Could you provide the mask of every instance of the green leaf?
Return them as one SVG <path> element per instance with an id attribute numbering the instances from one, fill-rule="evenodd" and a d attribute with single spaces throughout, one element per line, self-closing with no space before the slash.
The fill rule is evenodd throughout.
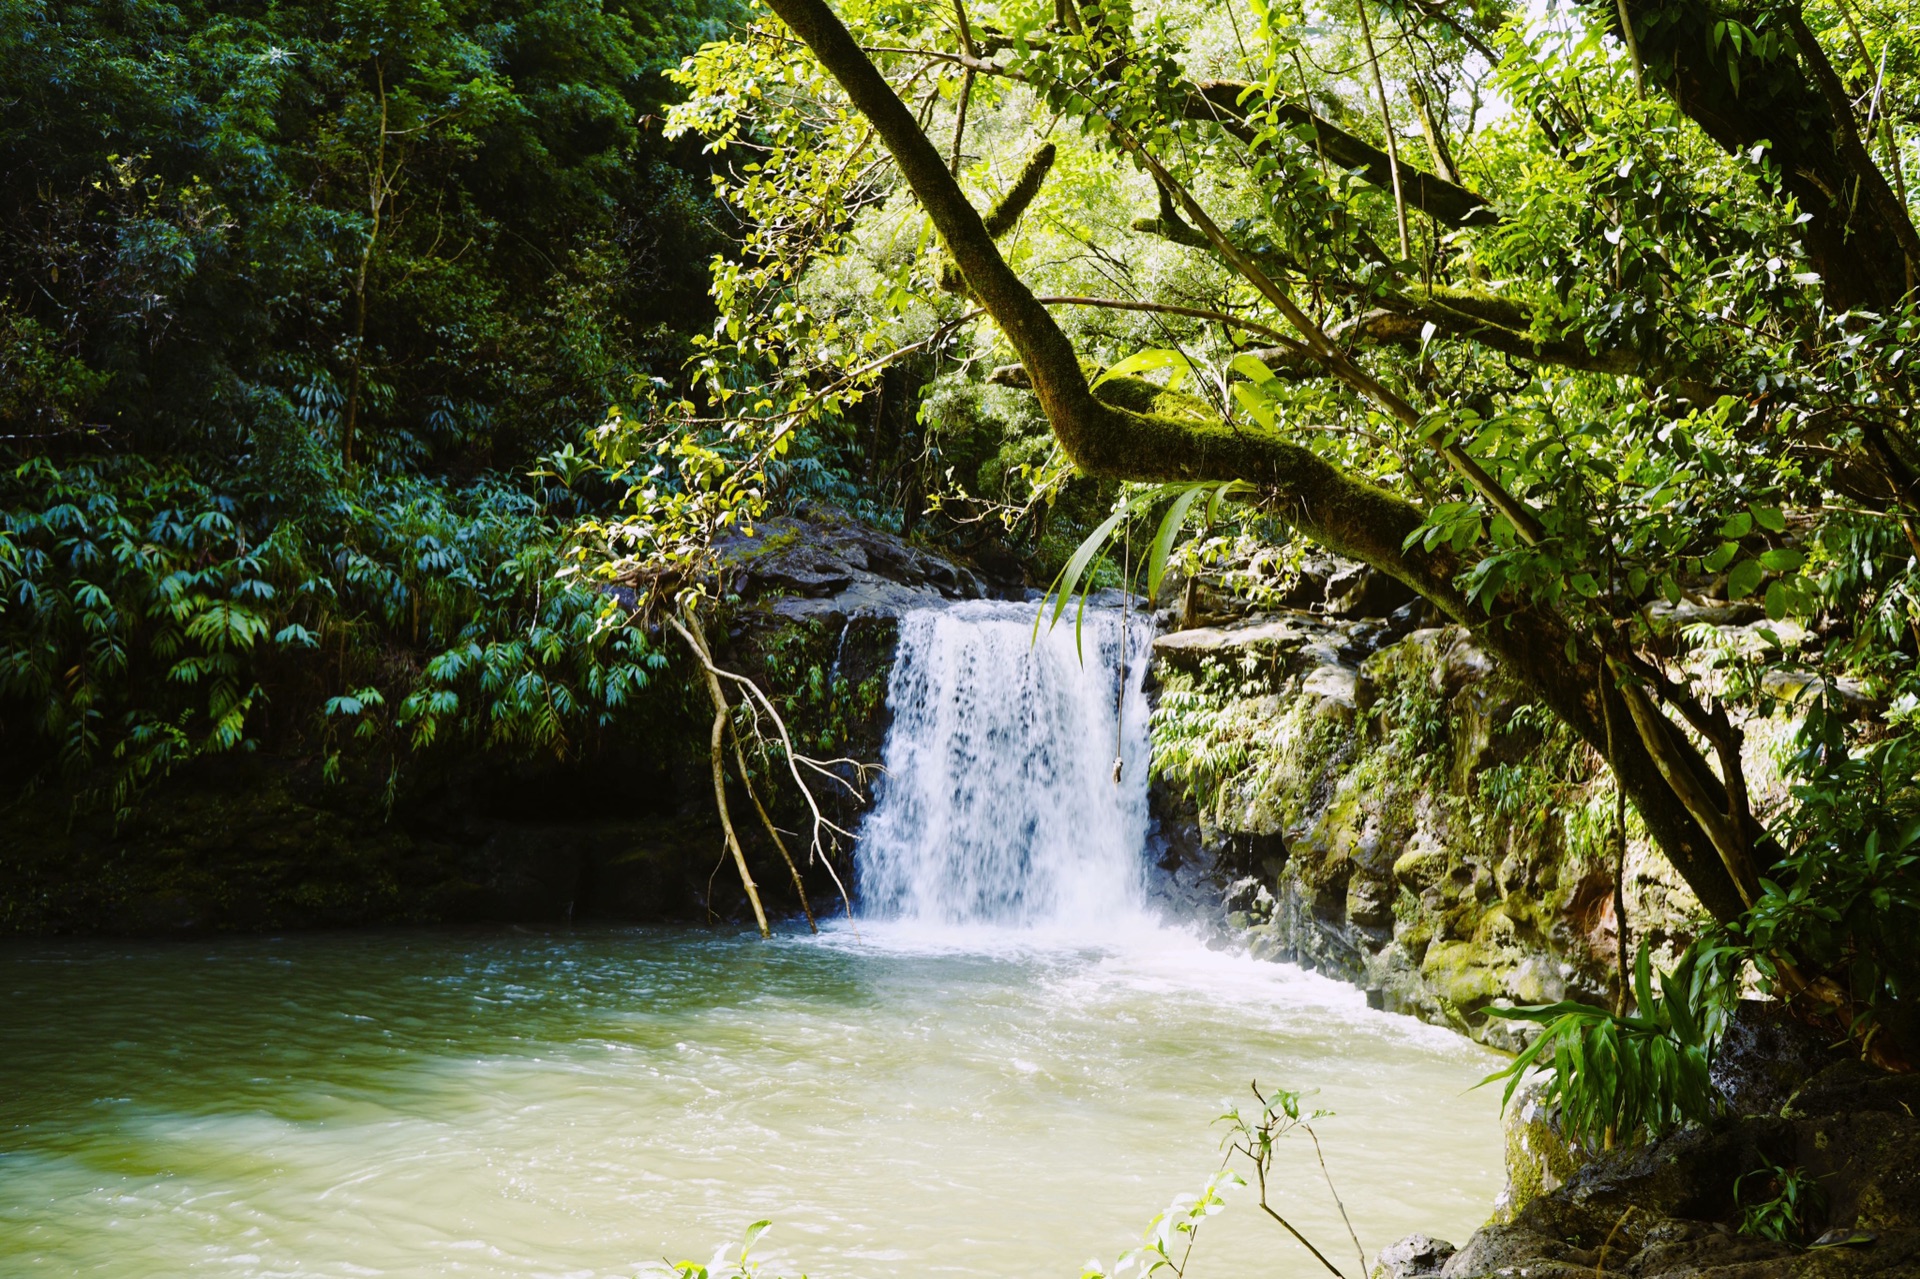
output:
<path id="1" fill-rule="evenodd" d="M 1263 384 L 1274 380 L 1275 376 L 1265 363 L 1251 354 L 1242 353 L 1235 356 L 1229 366 L 1231 372 L 1237 373 L 1255 383 Z"/>
<path id="2" fill-rule="evenodd" d="M 1723 537 L 1736 539 L 1744 537 L 1751 531 L 1754 521 L 1753 516 L 1746 513 L 1736 513 L 1726 519 L 1721 527 L 1720 532 Z"/>
<path id="3" fill-rule="evenodd" d="M 1090 385 L 1096 388 L 1110 379 L 1137 374 L 1163 368 L 1176 368 L 1185 371 L 1189 365 L 1187 357 L 1178 351 L 1149 348 L 1122 359 L 1102 372 Z"/>
<path id="4" fill-rule="evenodd" d="M 1764 571 L 1759 561 L 1749 558 L 1741 561 L 1729 572 L 1727 582 L 1728 595 L 1730 599 L 1741 599 L 1752 593 L 1762 579 Z"/>
<path id="5" fill-rule="evenodd" d="M 1768 531 L 1777 533 L 1785 531 L 1786 524 L 1783 514 L 1778 508 L 1750 505 L 1748 509 L 1759 526 Z"/>
<path id="6" fill-rule="evenodd" d="M 1719 572 L 1732 562 L 1739 552 L 1737 543 L 1725 540 L 1717 549 L 1702 559 L 1703 567 L 1707 572 Z"/>
<path id="7" fill-rule="evenodd" d="M 1275 420 L 1271 403 L 1255 385 L 1245 382 L 1235 382 L 1231 387 L 1234 397 L 1250 415 L 1264 428 L 1273 429 Z"/>
<path id="8" fill-rule="evenodd" d="M 1083 575 L 1102 547 L 1129 514 L 1132 507 L 1130 503 L 1113 513 L 1084 539 L 1043 597 L 1041 607 L 1036 617 L 1032 639 L 1037 642 L 1041 620 L 1046 617 L 1049 629 L 1057 624 L 1068 600 L 1080 586 Z M 1050 617 L 1046 606 L 1048 600 L 1054 601 Z"/>
<path id="9" fill-rule="evenodd" d="M 1782 580 L 1776 580 L 1769 584 L 1765 597 L 1766 614 L 1769 620 L 1777 622 L 1787 617 L 1790 611 L 1792 592 Z"/>
<path id="10" fill-rule="evenodd" d="M 1173 544 L 1186 520 L 1189 510 L 1205 490 L 1200 487 L 1194 487 L 1177 497 L 1159 526 L 1151 548 L 1148 569 L 1147 593 L 1150 599 L 1157 599 Z"/>
<path id="11" fill-rule="evenodd" d="M 1775 548 L 1764 552 L 1759 558 L 1760 564 L 1766 569 L 1777 572 L 1795 572 L 1805 564 L 1805 556 L 1801 551 L 1791 548 Z"/>

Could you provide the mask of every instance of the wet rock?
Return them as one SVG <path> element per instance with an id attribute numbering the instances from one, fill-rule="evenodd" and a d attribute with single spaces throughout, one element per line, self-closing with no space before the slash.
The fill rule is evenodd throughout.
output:
<path id="1" fill-rule="evenodd" d="M 1775 1114 L 1807 1080 L 1842 1058 L 1826 1035 L 1788 1016 L 1776 1002 L 1743 1000 L 1733 1012 L 1712 1071 L 1712 1081 L 1738 1113 L 1750 1115 Z"/>
<path id="2" fill-rule="evenodd" d="M 1499 1275 L 1565 1275 L 1570 1267 L 1643 1277 L 1712 1276 L 1716 1279 L 1817 1279 L 1920 1274 L 1920 1079 L 1886 1074 L 1849 1060 L 1827 1068 L 1800 1089 L 1777 1115 L 1731 1116 L 1709 1127 L 1688 1129 L 1657 1143 L 1603 1153 L 1566 1176 L 1562 1185 L 1525 1198 L 1470 1240 L 1444 1268 L 1449 1279 Z M 1800 1241 L 1780 1242 L 1743 1235 L 1741 1204 L 1753 1200 L 1778 1168 L 1798 1168 L 1819 1188 L 1799 1222 Z"/>
<path id="3" fill-rule="evenodd" d="M 1559 1127 L 1556 1114 L 1545 1102 L 1543 1075 L 1536 1071 L 1525 1076 L 1505 1106 L 1503 1120 L 1507 1182 L 1496 1200 L 1491 1220 L 1496 1223 L 1510 1223 L 1532 1200 L 1561 1188 L 1585 1160 L 1581 1151 L 1566 1140 Z"/>
<path id="4" fill-rule="evenodd" d="M 1745 625 L 1765 618 L 1765 607 L 1755 602 L 1731 602 L 1715 599 L 1682 599 L 1679 603 L 1670 605 L 1663 601 L 1653 601 L 1648 610 L 1656 625 L 1677 629 L 1698 624 L 1721 626 Z"/>
<path id="5" fill-rule="evenodd" d="M 734 569 L 732 588 L 749 605 L 759 604 L 776 617 L 794 621 L 896 618 L 906 612 L 950 601 L 983 598 L 989 593 L 984 579 L 972 569 L 834 512 L 810 508 L 804 515 L 776 517 L 761 522 L 751 534 L 735 533 L 717 540 L 714 552 Z"/>
<path id="6" fill-rule="evenodd" d="M 1393 906 L 1397 896 L 1397 887 L 1392 880 L 1371 874 L 1354 876 L 1348 884 L 1345 908 L 1346 917 L 1356 924 L 1369 929 L 1384 930 L 1382 941 L 1390 932 L 1394 921 Z"/>
<path id="7" fill-rule="evenodd" d="M 1567 794 L 1564 764 L 1550 759 L 1542 718 L 1517 714 L 1528 701 L 1523 689 L 1458 626 L 1417 629 L 1367 652 L 1381 624 L 1291 613 L 1160 636 L 1153 653 L 1160 680 L 1209 699 L 1213 739 L 1203 749 L 1246 759 L 1202 801 L 1157 790 L 1155 802 L 1162 838 L 1180 845 L 1182 875 L 1220 887 L 1247 874 L 1261 875 L 1276 904 L 1269 918 L 1228 924 L 1251 948 L 1363 984 L 1375 1004 L 1448 1025 L 1492 1046 L 1517 1050 L 1531 1030 L 1486 1014 L 1493 1001 L 1605 1000 L 1614 974 L 1611 879 L 1594 871 L 1591 851 L 1570 848 L 1568 812 L 1582 801 Z M 1643 934 L 1681 935 L 1693 908 L 1690 898 L 1661 882 L 1630 901 Z M 1288 855 L 1270 868 L 1237 856 L 1235 841 L 1253 835 L 1283 840 Z"/>
<path id="8" fill-rule="evenodd" d="M 1413 603 L 1416 597 L 1412 589 L 1395 579 L 1370 567 L 1354 564 L 1344 567 L 1327 580 L 1324 607 L 1327 613 L 1337 616 L 1357 618 L 1387 618 L 1396 610 Z"/>
<path id="9" fill-rule="evenodd" d="M 1198 627 L 1159 635 L 1154 641 L 1153 654 L 1156 659 L 1181 668 L 1197 668 L 1204 659 L 1227 660 L 1253 659 L 1272 676 L 1294 679 L 1323 667 L 1341 667 L 1340 651 L 1351 637 L 1352 627 L 1298 614 L 1239 622 L 1219 627 Z"/>
<path id="10" fill-rule="evenodd" d="M 1381 1250 L 1370 1273 L 1370 1279 L 1423 1279 L 1428 1276 L 1438 1276 L 1456 1250 L 1451 1244 L 1416 1232 Z"/>

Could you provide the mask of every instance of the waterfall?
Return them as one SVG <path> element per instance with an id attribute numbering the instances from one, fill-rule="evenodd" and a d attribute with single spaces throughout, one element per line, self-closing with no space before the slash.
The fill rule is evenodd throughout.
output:
<path id="1" fill-rule="evenodd" d="M 1120 688 L 1123 625 L 1119 611 L 1087 609 L 1077 650 L 1071 612 L 1033 640 L 1036 606 L 976 602 L 910 613 L 903 619 L 887 696 L 893 717 L 883 750 L 885 773 L 876 807 L 865 822 L 856 860 L 864 914 L 935 924 L 1070 926 L 1112 921 L 1139 911 L 1147 828 L 1148 710 L 1143 685 L 1153 627 L 1136 614 L 1126 623 L 1126 687 Z M 1123 767 L 1115 783 L 1116 748 Z"/>

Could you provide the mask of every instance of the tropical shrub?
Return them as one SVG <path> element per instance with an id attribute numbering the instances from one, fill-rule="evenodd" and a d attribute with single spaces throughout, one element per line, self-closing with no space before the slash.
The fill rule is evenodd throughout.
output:
<path id="1" fill-rule="evenodd" d="M 31 733 L 48 748 L 47 778 L 87 788 L 124 816 L 142 787 L 192 759 L 312 738 L 324 742 L 330 776 L 353 757 L 380 758 L 391 781 L 402 756 L 457 742 L 475 750 L 567 754 L 629 712 L 664 661 L 610 595 L 559 573 L 568 523 L 525 490 L 490 482 L 452 491 L 423 480 L 365 481 L 312 515 L 286 520 L 267 495 L 207 483 L 182 468 L 127 458 L 60 465 L 41 457 L 6 476 L 0 553 L 0 701 L 31 711 Z"/>
<path id="2" fill-rule="evenodd" d="M 1725 989 L 1724 979 L 1689 950 L 1670 972 L 1659 973 L 1657 992 L 1650 976 L 1649 952 L 1643 945 L 1634 964 L 1635 1013 L 1626 1015 L 1574 1002 L 1488 1010 L 1492 1016 L 1540 1024 L 1542 1032 L 1508 1066 L 1482 1080 L 1483 1084 L 1506 1079 L 1503 1108 L 1529 1070 L 1542 1065 L 1547 1071 L 1543 1101 L 1558 1108 L 1562 1131 L 1591 1150 L 1662 1136 L 1683 1124 L 1704 1122 L 1717 1113 L 1721 1100 L 1710 1073 L 1725 1017 L 1715 1001 Z"/>

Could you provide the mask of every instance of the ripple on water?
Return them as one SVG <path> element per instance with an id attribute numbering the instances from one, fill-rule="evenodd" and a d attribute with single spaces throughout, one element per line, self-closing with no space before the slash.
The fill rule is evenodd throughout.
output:
<path id="1" fill-rule="evenodd" d="M 1142 925 L 1113 936 L 932 936 L 870 926 L 775 942 L 670 928 L 563 933 L 409 932 L 167 944 L 29 943 L 0 948 L 0 1134 L 0 1275 L 83 1274 L 605 1276 L 638 1274 L 666 1257 L 702 1257 L 762 1216 L 778 1222 L 762 1247 L 773 1271 L 818 1279 L 1073 1274 L 1089 1256 L 1113 1257 L 1175 1193 L 1196 1188 L 1219 1160 L 1211 1122 L 1249 1082 L 1314 1089 L 1328 1162 L 1369 1249 L 1414 1229 L 1459 1239 L 1484 1216 L 1498 1186 L 1497 1096 L 1466 1089 L 1490 1068 L 1490 1055 L 1438 1029 L 1368 1010 L 1358 992 L 1286 966 L 1254 963 Z M 1242 1208 L 1207 1225 L 1193 1277 L 1311 1274 L 1303 1254 Z M 1345 1239 L 1304 1144 L 1281 1154 L 1291 1214 L 1328 1249 Z"/>

